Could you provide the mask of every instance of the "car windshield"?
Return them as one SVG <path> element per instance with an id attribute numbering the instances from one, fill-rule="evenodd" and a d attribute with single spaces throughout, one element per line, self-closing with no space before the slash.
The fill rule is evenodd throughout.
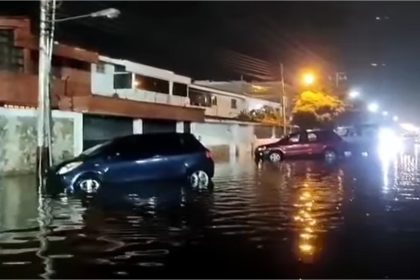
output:
<path id="1" fill-rule="evenodd" d="M 101 143 L 89 148 L 81 153 L 80 155 L 83 156 L 91 156 L 96 154 L 103 150 L 106 147 L 110 145 L 112 141 L 108 141 Z"/>

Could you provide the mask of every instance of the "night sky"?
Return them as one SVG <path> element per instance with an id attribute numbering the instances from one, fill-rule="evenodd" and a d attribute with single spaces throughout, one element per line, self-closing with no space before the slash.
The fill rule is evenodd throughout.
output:
<path id="1" fill-rule="evenodd" d="M 196 79 L 224 80 L 244 78 L 248 80 L 275 80 L 279 78 L 279 62 L 284 62 L 287 82 L 295 83 L 299 72 L 305 68 L 311 68 L 326 76 L 331 75 L 338 71 L 347 73 L 349 84 L 358 89 L 367 100 L 377 101 L 385 109 L 411 121 L 420 121 L 418 110 L 420 106 L 419 92 L 420 86 L 420 2 L 262 2 L 86 2 L 63 1 L 58 10 L 59 17 L 91 12 L 112 6 L 121 10 L 122 15 L 116 20 L 90 19 L 60 24 L 57 28 L 56 36 L 61 41 L 96 50 L 106 55 L 134 60 L 138 62 L 172 70 Z M 38 15 L 38 2 L 8 2 L 0 1 L 0 14 L 28 15 L 36 19 Z"/>

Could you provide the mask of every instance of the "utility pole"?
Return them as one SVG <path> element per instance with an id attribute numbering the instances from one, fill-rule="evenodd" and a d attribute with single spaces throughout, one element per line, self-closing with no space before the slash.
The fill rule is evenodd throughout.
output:
<path id="1" fill-rule="evenodd" d="M 48 158 L 48 163 L 51 167 L 53 163 L 52 158 L 52 123 L 53 125 L 51 100 L 53 90 L 52 75 L 52 61 L 54 42 L 55 17 L 56 5 L 56 0 L 50 0 L 49 12 L 50 10 L 48 21 L 50 23 L 49 27 L 48 40 L 48 65 L 47 76 L 48 96 L 46 106 L 46 131 L 47 147 L 49 147 Z"/>
<path id="2" fill-rule="evenodd" d="M 50 156 L 50 147 L 51 143 L 50 138 L 50 92 L 50 73 L 53 41 L 51 32 L 54 24 L 51 20 L 52 11 L 55 7 L 55 0 L 40 0 L 40 24 L 39 47 L 38 84 L 38 109 L 37 132 L 37 170 L 39 182 L 43 182 L 45 175 L 49 168 L 51 163 Z"/>
<path id="3" fill-rule="evenodd" d="M 283 63 L 280 63 L 281 80 L 282 92 L 282 96 L 281 101 L 282 107 L 283 125 L 283 135 L 286 135 L 287 133 L 286 120 L 287 122 L 286 113 L 286 96 L 285 87 L 284 74 L 284 70 Z"/>
<path id="4" fill-rule="evenodd" d="M 335 82 L 336 88 L 339 88 L 340 81 L 343 80 L 347 80 L 347 77 L 345 72 L 336 72 L 335 75 Z"/>

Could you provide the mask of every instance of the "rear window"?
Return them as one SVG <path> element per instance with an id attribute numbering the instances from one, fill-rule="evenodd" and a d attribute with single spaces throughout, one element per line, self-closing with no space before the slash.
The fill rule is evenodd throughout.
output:
<path id="1" fill-rule="evenodd" d="M 205 151 L 206 150 L 205 148 L 193 135 L 189 134 L 185 134 L 180 137 L 181 147 L 182 145 L 182 150 L 187 153 L 192 153 Z"/>
<path id="2" fill-rule="evenodd" d="M 325 131 L 321 132 L 318 132 L 317 135 L 319 140 L 321 141 L 325 141 L 340 140 L 341 138 L 335 132 L 331 131 Z"/>

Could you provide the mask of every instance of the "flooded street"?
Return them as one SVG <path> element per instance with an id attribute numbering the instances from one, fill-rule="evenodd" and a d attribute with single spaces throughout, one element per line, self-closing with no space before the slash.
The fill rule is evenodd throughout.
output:
<path id="1" fill-rule="evenodd" d="M 203 278 L 262 277 L 315 278 L 326 277 L 351 278 L 366 277 L 389 278 L 420 277 L 417 267 L 417 256 L 420 251 L 420 175 L 417 153 L 413 151 L 394 160 L 386 159 L 379 161 L 363 158 L 330 164 L 319 161 L 286 161 L 277 165 L 265 164 L 255 165 L 252 160 L 217 164 L 213 191 L 193 191 L 181 186 L 139 186 L 136 191 L 126 190 L 104 194 L 90 200 L 76 198 L 38 199 L 33 177 L 8 178 L 0 181 L 0 275 L 4 278 L 168 278 L 191 277 Z"/>

